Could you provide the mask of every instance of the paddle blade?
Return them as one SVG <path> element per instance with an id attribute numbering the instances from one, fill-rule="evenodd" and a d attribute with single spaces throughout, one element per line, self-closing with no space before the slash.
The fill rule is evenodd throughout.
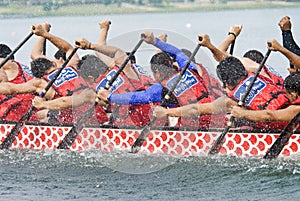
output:
<path id="1" fill-rule="evenodd" d="M 150 131 L 150 125 L 149 127 L 148 125 L 144 127 L 140 135 L 136 140 L 132 147 L 131 148 L 131 153 L 137 153 L 140 149 L 148 135 L 149 135 Z"/>
<path id="2" fill-rule="evenodd" d="M 218 153 L 219 153 L 220 150 L 225 140 L 225 137 L 229 130 L 231 126 L 227 125 L 229 126 L 226 126 L 226 127 L 221 134 L 217 139 L 213 145 L 212 146 L 208 154 L 210 155 L 214 155 Z"/>
<path id="3" fill-rule="evenodd" d="M 297 115 L 296 114 L 292 120 L 291 120 L 280 134 L 279 136 L 268 151 L 263 158 L 266 159 L 273 159 L 277 158 L 279 154 L 280 154 L 284 147 L 287 143 L 294 132 L 297 128 L 299 123 L 300 123 L 300 111 Z"/>
<path id="4" fill-rule="evenodd" d="M 22 116 L 20 120 L 19 120 L 11 131 L 0 146 L 0 149 L 6 149 L 10 148 L 17 136 L 23 127 L 25 123 L 31 116 L 35 108 L 35 107 L 32 106 L 26 114 Z"/>
<path id="5" fill-rule="evenodd" d="M 158 118 L 154 117 L 153 117 L 151 121 L 150 121 L 148 125 L 145 126 L 141 132 L 141 133 L 136 140 L 131 148 L 131 153 L 137 153 L 139 151 L 145 140 L 148 136 L 150 133 L 151 127 L 156 120 Z"/>
<path id="6" fill-rule="evenodd" d="M 85 113 L 81 115 L 77 122 L 78 123 L 73 124 L 72 128 L 71 129 L 62 141 L 57 148 L 58 149 L 66 149 L 70 148 L 73 143 L 81 132 L 85 126 L 85 124 L 86 120 L 92 116 L 96 105 L 97 105 L 96 101 Z"/>

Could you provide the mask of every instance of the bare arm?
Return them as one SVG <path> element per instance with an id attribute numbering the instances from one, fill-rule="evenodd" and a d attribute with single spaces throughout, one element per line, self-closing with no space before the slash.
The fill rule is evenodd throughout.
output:
<path id="1" fill-rule="evenodd" d="M 32 25 L 36 28 L 33 31 L 33 33 L 39 36 L 43 37 L 48 40 L 52 43 L 59 49 L 65 52 L 66 52 L 66 57 L 68 57 L 70 55 L 74 48 L 72 45 L 63 39 L 52 34 L 46 31 L 44 27 L 43 26 L 39 24 L 34 24 L 36 25 Z M 75 67 L 77 67 L 77 64 L 79 60 L 79 58 L 77 54 L 75 54 L 71 59 L 68 64 L 69 65 Z"/>
<path id="2" fill-rule="evenodd" d="M 109 20 L 105 19 L 106 20 L 102 20 L 99 24 L 100 29 L 100 33 L 97 41 L 97 44 L 102 45 L 106 45 L 107 35 L 108 35 L 108 31 L 110 27 L 111 22 Z"/>
<path id="3" fill-rule="evenodd" d="M 231 112 L 234 117 L 239 118 L 245 118 L 254 121 L 290 121 L 299 111 L 300 113 L 300 106 L 298 105 L 292 105 L 284 109 L 276 110 L 248 110 L 244 108 L 238 107 L 233 107 L 232 111 Z"/>
<path id="4" fill-rule="evenodd" d="M 0 93 L 3 94 L 8 95 L 22 93 L 35 93 L 33 92 L 40 93 L 46 87 L 47 83 L 46 81 L 38 78 L 33 78 L 35 79 L 32 79 L 27 82 L 20 84 L 16 84 L 8 82 L 6 82 L 0 83 Z M 55 92 L 51 87 L 46 94 L 45 97 L 49 99 L 50 99 L 54 96 Z"/>
<path id="5" fill-rule="evenodd" d="M 103 54 L 113 59 L 114 63 L 119 66 L 126 60 L 127 56 L 126 52 L 125 52 L 119 48 L 112 46 L 105 45 L 91 44 L 90 49 L 94 50 Z"/>
<path id="6" fill-rule="evenodd" d="M 33 48 L 31 52 L 31 59 L 34 60 L 41 57 L 45 57 L 45 55 L 43 55 L 43 49 L 44 43 L 46 39 L 44 37 L 40 36 L 37 39 L 36 43 L 35 43 Z M 46 23 L 43 23 L 42 26 L 48 33 L 50 30 L 50 26 L 51 28 L 50 24 Z"/>
<path id="7" fill-rule="evenodd" d="M 212 102 L 208 103 L 200 104 L 191 104 L 176 108 L 168 109 L 161 107 L 159 107 L 155 108 L 154 112 L 154 116 L 159 117 L 173 116 L 178 117 L 189 117 L 207 114 L 216 114 L 224 112 L 229 111 L 232 106 L 237 104 L 236 102 L 232 100 L 225 96 L 222 96 Z"/>
<path id="8" fill-rule="evenodd" d="M 258 68 L 259 68 L 260 64 L 259 64 L 248 58 L 244 57 L 238 59 L 242 62 L 242 63 L 247 71 L 248 72 L 256 73 Z M 261 70 L 260 75 L 262 75 L 268 77 L 270 76 L 264 71 L 264 69 L 262 69 L 262 72 Z"/>
<path id="9" fill-rule="evenodd" d="M 82 39 L 77 39 L 75 40 L 76 46 L 82 49 L 89 49 L 94 50 L 98 52 L 97 56 L 108 66 L 111 67 L 116 65 L 115 60 L 115 59 L 109 56 L 108 56 L 100 51 L 97 50 L 105 49 L 106 45 L 93 44 L 86 39 L 84 38 L 80 38 Z"/>
<path id="10" fill-rule="evenodd" d="M 274 39 L 272 40 L 270 40 L 267 42 L 271 44 L 271 47 L 267 47 L 271 50 L 274 51 L 278 51 L 282 53 L 290 62 L 293 65 L 298 69 L 300 69 L 300 57 L 294 53 L 290 51 L 281 45 Z"/>
<path id="11" fill-rule="evenodd" d="M 109 20 L 105 19 L 106 20 L 102 20 L 99 24 L 100 29 L 100 33 L 96 44 L 101 45 L 106 45 L 107 35 L 108 35 L 108 31 L 110 27 L 111 22 Z M 115 62 L 112 59 L 112 58 L 98 51 L 95 51 L 96 56 L 100 58 L 107 66 L 111 67 L 115 66 Z"/>
<path id="12" fill-rule="evenodd" d="M 32 103 L 36 108 L 41 109 L 57 110 L 61 110 L 80 106 L 86 103 L 92 103 L 94 102 L 96 97 L 96 93 L 91 89 L 87 89 L 82 92 L 82 93 L 69 96 L 62 97 L 48 101 L 45 100 L 39 97 L 35 97 L 35 98 Z"/>
<path id="13" fill-rule="evenodd" d="M 5 69 L 4 71 L 1 67 L 0 72 L 0 82 L 8 82 L 8 77 L 5 71 Z"/>
<path id="14" fill-rule="evenodd" d="M 224 52 L 225 52 L 229 49 L 228 48 L 230 45 L 236 38 L 240 33 L 242 29 L 242 25 L 235 25 L 230 27 L 228 36 L 219 44 L 218 49 L 219 49 Z"/>
<path id="15" fill-rule="evenodd" d="M 212 44 L 208 35 L 203 34 L 199 34 L 198 37 L 199 38 L 203 39 L 201 40 L 199 40 L 198 43 L 203 46 L 208 48 L 212 53 L 214 58 L 215 58 L 215 60 L 219 62 L 223 60 L 227 57 L 229 56 L 229 54 L 225 52 L 222 51 L 216 47 Z"/>

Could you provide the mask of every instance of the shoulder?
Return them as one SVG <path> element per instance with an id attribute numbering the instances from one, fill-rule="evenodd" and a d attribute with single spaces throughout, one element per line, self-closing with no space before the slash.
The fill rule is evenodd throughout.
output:
<path id="1" fill-rule="evenodd" d="M 34 78 L 32 79 L 27 82 L 25 82 L 29 85 L 36 86 L 34 87 L 39 87 L 41 88 L 46 86 L 47 85 L 47 81 L 41 78 Z"/>

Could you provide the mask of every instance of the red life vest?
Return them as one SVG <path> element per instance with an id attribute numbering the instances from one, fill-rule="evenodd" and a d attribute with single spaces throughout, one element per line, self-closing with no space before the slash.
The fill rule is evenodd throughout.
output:
<path id="1" fill-rule="evenodd" d="M 156 82 L 155 81 L 155 80 L 151 78 L 151 77 L 147 71 L 146 71 L 140 66 L 136 64 L 132 64 L 132 67 L 134 71 L 135 71 L 139 78 L 142 84 L 147 88 Z"/>
<path id="2" fill-rule="evenodd" d="M 211 97 L 209 96 L 208 91 L 206 87 L 203 82 L 203 80 L 197 73 L 192 70 L 187 70 L 181 79 L 181 80 L 177 85 L 173 93 L 173 95 L 177 100 L 180 105 L 186 105 L 194 103 L 207 103 L 212 101 Z M 200 118 L 180 118 L 179 122 L 181 126 L 188 127 L 195 127 L 208 128 L 211 120 L 211 115 L 200 115 Z M 178 78 L 179 73 L 175 73 L 175 74 L 166 79 L 161 82 L 162 86 L 167 89 L 170 90 Z"/>
<path id="3" fill-rule="evenodd" d="M 79 76 L 76 70 L 72 67 L 65 67 L 60 74 L 53 84 L 52 87 L 56 92 L 57 97 L 69 96 L 73 94 L 77 94 L 81 92 L 83 90 L 87 88 L 88 88 L 88 84 L 83 78 Z M 43 78 L 48 82 L 54 77 L 57 71 L 58 70 L 53 70 L 49 75 L 45 75 Z"/>
<path id="4" fill-rule="evenodd" d="M 218 80 L 217 78 L 210 74 L 209 73 L 205 67 L 202 64 L 197 64 L 197 66 L 201 68 L 203 81 L 206 86 L 208 90 L 208 92 L 212 100 L 212 101 L 224 95 L 225 93 L 222 88 L 222 86 Z M 221 113 L 219 114 L 211 114 L 211 117 L 210 128 L 223 128 L 225 125 L 226 127 L 226 118 L 225 118 L 227 114 L 225 113 Z"/>
<path id="5" fill-rule="evenodd" d="M 283 87 L 284 81 L 284 79 L 282 77 L 275 69 L 268 65 L 264 65 L 263 70 L 264 68 L 264 70 L 268 75 L 270 78 L 275 84 Z"/>
<path id="6" fill-rule="evenodd" d="M 74 94 L 78 94 L 89 87 L 88 83 L 81 77 L 80 77 L 75 69 L 71 67 L 65 67 L 60 74 L 51 87 L 55 90 L 56 94 L 54 98 L 56 98 L 66 96 L 70 96 Z M 74 123 L 82 114 L 84 112 L 88 109 L 91 104 L 89 103 L 88 103 L 78 107 L 62 110 L 59 112 L 58 121 L 61 123 Z M 54 70 L 50 74 L 43 77 L 46 81 L 50 81 L 55 75 L 57 71 L 58 70 Z"/>
<path id="7" fill-rule="evenodd" d="M 206 87 L 203 82 L 203 80 L 197 73 L 192 70 L 187 70 L 181 79 L 181 80 L 177 85 L 173 93 L 174 97 L 177 99 L 180 105 L 185 105 L 195 103 L 204 103 L 211 102 L 211 98 L 209 97 L 207 88 Z M 162 86 L 170 90 L 179 76 L 179 73 L 176 73 L 161 82 Z"/>
<path id="8" fill-rule="evenodd" d="M 32 104 L 32 99 L 34 98 L 34 94 L 32 93 L 21 93 L 23 94 L 19 94 L 4 96 L 3 94 L 0 104 L 1 109 L 0 114 L 0 118 L 4 120 L 11 121 L 17 121 L 27 113 L 30 108 Z M 33 77 L 29 68 L 29 67 L 26 66 L 15 61 L 15 65 L 16 63 L 18 67 L 18 72 L 15 78 L 9 81 L 10 82 L 16 84 L 21 84 L 26 82 L 32 79 Z M 34 111 L 31 117 L 30 121 L 37 121 L 37 119 L 35 116 L 35 111 Z"/>
<path id="9" fill-rule="evenodd" d="M 12 83 L 18 84 L 26 82 L 32 79 L 33 77 L 33 76 L 29 68 L 30 67 L 28 67 L 24 65 L 19 63 L 20 62 L 15 62 L 18 66 L 18 73 L 16 77 L 12 80 L 9 81 Z"/>
<path id="10" fill-rule="evenodd" d="M 260 129 L 266 129 L 271 130 L 269 129 L 278 130 L 283 130 L 288 123 L 289 122 L 279 121 L 274 121 L 270 122 L 255 122 L 254 127 Z M 297 99 L 290 104 L 292 105 L 300 105 L 300 98 Z M 296 130 L 299 130 L 299 126 L 298 129 Z"/>
<path id="11" fill-rule="evenodd" d="M 118 125 L 141 126 L 145 126 L 150 120 L 149 116 L 150 106 L 149 104 L 122 105 L 111 103 L 111 109 L 113 117 L 114 117 L 113 124 Z M 141 90 L 145 90 L 145 87 L 141 80 L 137 80 L 128 78 L 122 71 L 109 89 L 111 93 L 119 94 L 127 92 L 132 92 Z M 96 91 L 99 91 L 102 86 L 104 88 L 111 78 L 117 73 L 118 67 L 116 66 L 106 73 L 107 74 L 102 75 L 102 78 L 96 87 Z"/>
<path id="12" fill-rule="evenodd" d="M 219 97 L 224 95 L 224 93 L 222 89 L 222 87 L 220 83 L 216 78 L 209 74 L 206 68 L 201 64 L 197 64 L 200 68 L 202 72 L 202 75 L 203 81 L 208 90 L 209 94 L 213 99 L 214 100 L 218 98 Z"/>
<path id="13" fill-rule="evenodd" d="M 284 91 L 282 87 L 277 86 L 273 83 L 268 81 L 268 78 L 261 75 L 259 75 L 252 88 L 251 91 L 246 99 L 244 106 L 249 109 L 256 110 L 261 110 L 265 109 L 274 110 L 278 109 L 283 108 L 290 104 L 289 100 Z M 233 90 L 227 93 L 227 97 L 228 96 L 237 102 L 241 100 L 247 89 L 247 88 L 254 76 L 254 73 L 249 73 L 247 77 L 240 82 Z"/>

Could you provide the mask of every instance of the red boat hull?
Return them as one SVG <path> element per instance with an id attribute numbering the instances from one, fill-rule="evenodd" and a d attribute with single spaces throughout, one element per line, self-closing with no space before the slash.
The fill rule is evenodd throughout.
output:
<path id="1" fill-rule="evenodd" d="M 195 156 L 206 155 L 214 141 L 216 140 L 221 131 L 191 131 L 169 130 L 153 130 L 142 146 L 141 152 L 146 153 L 156 153 L 186 156 Z M 125 150 L 128 151 L 140 133 L 141 129 L 131 129 L 109 128 L 105 127 L 95 128 L 84 128 L 68 150 L 77 151 L 96 149 L 106 152 Z M 36 125 L 25 125 L 14 141 L 10 149 L 28 149 L 43 150 L 47 149 L 56 150 L 59 145 L 71 129 L 71 126 L 58 126 Z M 220 151 L 220 155 L 241 156 L 264 156 L 267 151 L 280 133 L 256 133 L 236 131 L 227 134 L 225 138 L 225 142 Z M 300 138 L 300 134 L 294 134 L 289 141 L 281 153 L 280 156 L 291 156 L 299 153 Z M 14 126 L 14 124 L 0 124 L 0 138 L 2 143 Z"/>

